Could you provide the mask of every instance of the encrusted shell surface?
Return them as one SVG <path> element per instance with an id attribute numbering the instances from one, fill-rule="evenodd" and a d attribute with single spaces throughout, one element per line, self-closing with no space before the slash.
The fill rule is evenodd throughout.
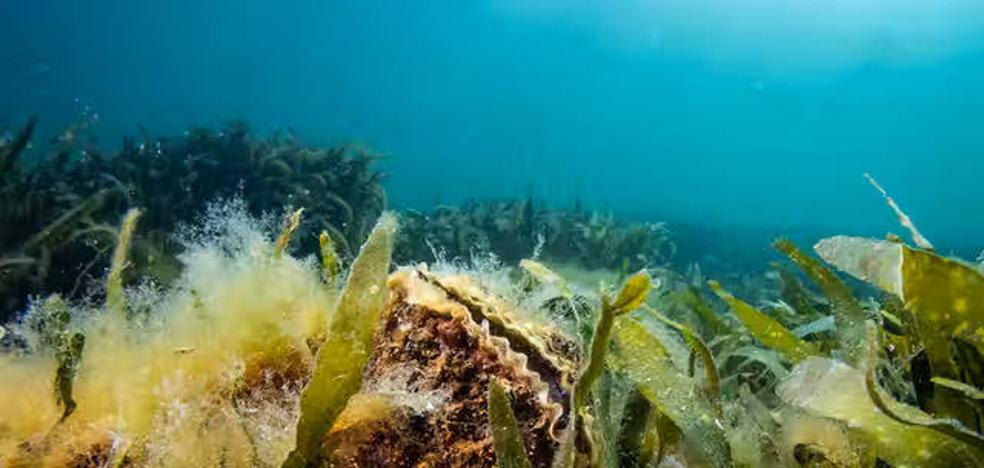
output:
<path id="1" fill-rule="evenodd" d="M 576 345 L 556 330 L 525 323 L 512 313 L 507 303 L 491 294 L 471 278 L 463 275 L 438 276 L 419 267 L 400 270 L 389 278 L 390 299 L 382 326 L 377 332 L 372 356 L 364 372 L 364 380 L 359 394 L 352 399 L 326 439 L 323 449 L 335 466 L 495 466 L 495 454 L 487 412 L 488 385 L 494 377 L 509 391 L 530 459 L 535 466 L 548 466 L 558 445 L 557 434 L 568 423 L 571 391 L 577 362 Z"/>

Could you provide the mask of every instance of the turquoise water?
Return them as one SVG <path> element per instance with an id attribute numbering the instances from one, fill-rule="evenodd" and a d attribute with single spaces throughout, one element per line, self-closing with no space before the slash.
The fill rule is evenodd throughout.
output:
<path id="1" fill-rule="evenodd" d="M 770 232 L 846 233 L 879 236 L 899 228 L 878 194 L 861 177 L 871 172 L 942 250 L 978 251 L 984 230 L 984 191 L 979 190 L 984 165 L 984 4 L 973 0 L 681 1 L 424 1 L 171 1 L 163 2 L 6 0 L 0 4 L 0 123 L 14 130 L 31 114 L 42 117 L 41 134 L 54 135 L 84 112 L 98 116 L 99 146 L 113 148 L 140 124 L 156 135 L 177 134 L 191 125 L 216 125 L 239 118 L 262 130 L 290 127 L 303 141 L 317 145 L 357 139 L 387 154 L 389 200 L 393 206 L 426 208 L 436 202 L 533 195 L 562 206 L 576 200 L 638 218 L 712 226 L 724 230 L 745 226 Z"/>

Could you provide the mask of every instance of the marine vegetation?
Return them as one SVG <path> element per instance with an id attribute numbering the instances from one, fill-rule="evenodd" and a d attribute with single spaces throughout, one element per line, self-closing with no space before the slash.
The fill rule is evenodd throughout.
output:
<path id="1" fill-rule="evenodd" d="M 524 258 L 533 257 L 574 264 L 585 269 L 611 269 L 629 271 L 668 263 L 676 251 L 668 229 L 662 223 L 630 223 L 618 221 L 611 213 L 605 214 L 577 208 L 566 210 L 550 210 L 537 207 L 532 198 L 522 201 L 472 201 L 459 206 L 442 205 L 426 213 L 409 210 L 403 213 L 403 233 L 395 250 L 399 260 L 434 259 L 435 255 L 466 260 L 494 254 L 507 263 L 515 263 Z"/>
<path id="2" fill-rule="evenodd" d="M 0 466 L 432 466 L 573 467 L 620 466 L 961 466 L 984 466 L 981 420 L 984 276 L 976 265 L 939 255 L 923 237 L 913 246 L 893 235 L 886 240 L 836 236 L 821 240 L 810 253 L 782 238 L 773 243 L 780 258 L 767 279 L 775 284 L 756 298 L 741 297 L 736 286 L 654 265 L 641 270 L 554 268 L 547 254 L 514 262 L 477 254 L 469 260 L 393 261 L 404 221 L 389 211 L 379 216 L 353 261 L 339 262 L 332 236 L 320 236 L 320 253 L 302 256 L 289 248 L 309 221 L 306 208 L 286 211 L 282 225 L 250 214 L 243 199 L 209 205 L 198 224 L 178 235 L 180 275 L 167 285 L 121 282 L 145 217 L 134 209 L 122 218 L 100 300 L 75 301 L 55 294 L 33 300 L 26 314 L 5 330 L 14 344 L 0 358 Z M 847 281 L 835 269 L 870 285 Z"/>
<path id="3" fill-rule="evenodd" d="M 124 281 L 150 277 L 165 284 L 178 276 L 180 265 L 176 260 L 182 246 L 173 241 L 172 233 L 193 222 L 209 200 L 241 197 L 253 213 L 280 213 L 287 207 L 304 207 L 307 221 L 296 235 L 298 247 L 302 252 L 319 252 L 318 233 L 327 232 L 341 259 L 354 256 L 353 247 L 361 243 L 386 203 L 381 182 L 384 174 L 372 166 L 379 156 L 358 145 L 318 148 L 302 146 L 291 137 L 279 134 L 257 139 L 244 124 L 232 124 L 221 130 L 196 128 L 179 137 L 151 138 L 144 130 L 139 138 L 126 138 L 120 150 L 106 155 L 87 143 L 63 135 L 32 164 L 21 161 L 38 120 L 32 118 L 15 139 L 0 145 L 0 297 L 0 317 L 6 317 L 22 306 L 27 295 L 57 292 L 68 297 L 82 297 L 107 267 L 116 236 L 116 222 L 129 206 L 142 207 L 141 230 L 133 240 L 131 264 Z M 66 131 L 67 136 L 80 132 L 74 127 Z"/>

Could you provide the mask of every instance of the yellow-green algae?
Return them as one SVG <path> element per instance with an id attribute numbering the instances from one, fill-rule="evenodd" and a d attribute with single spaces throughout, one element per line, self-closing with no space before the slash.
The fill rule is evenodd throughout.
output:
<path id="1" fill-rule="evenodd" d="M 639 322 L 629 319 L 616 323 L 614 335 L 617 352 L 612 359 L 613 364 L 632 378 L 642 395 L 662 414 L 669 418 L 684 434 L 686 446 L 693 451 L 702 466 L 729 466 L 730 450 L 725 435 L 723 423 L 712 403 L 698 391 L 697 383 L 676 369 L 656 338 Z"/>
<path id="2" fill-rule="evenodd" d="M 984 400 L 984 391 L 981 390 L 966 383 L 941 377 L 932 377 L 931 381 L 936 384 L 942 386 L 961 392 L 966 397 L 973 400 Z"/>
<path id="3" fill-rule="evenodd" d="M 660 437 L 658 425 L 661 415 L 655 411 L 649 401 L 637 388 L 633 388 L 626 401 L 619 442 L 619 464 L 633 466 L 647 466 L 657 456 L 657 452 L 660 445 Z"/>
<path id="4" fill-rule="evenodd" d="M 332 284 L 341 271 L 341 264 L 333 242 L 327 231 L 322 231 L 319 236 L 319 248 L 321 256 L 322 266 L 322 274 L 324 282 Z"/>
<path id="5" fill-rule="evenodd" d="M 600 376 L 604 365 L 609 341 L 616 317 L 623 315 L 636 309 L 643 303 L 652 287 L 650 276 L 645 272 L 639 272 L 628 278 L 613 301 L 606 296 L 602 297 L 601 315 L 593 336 L 590 354 L 587 367 L 583 370 L 575 388 L 574 405 L 576 412 L 582 410 L 588 401 L 588 397 L 595 382 Z"/>
<path id="6" fill-rule="evenodd" d="M 397 223 L 395 216 L 384 212 L 352 265 L 347 282 L 332 318 L 327 337 L 318 350 L 314 372 L 301 397 L 300 418 L 297 425 L 296 446 L 282 466 L 289 467 L 303 467 L 310 463 L 318 453 L 322 440 L 350 397 L 358 392 L 362 379 L 362 370 L 371 352 L 373 335 L 387 299 L 386 279 L 388 275 Z"/>
<path id="7" fill-rule="evenodd" d="M 652 279 L 646 271 L 639 271 L 626 280 L 613 301 L 606 293 L 602 293 L 600 316 L 592 337 L 590 352 L 587 366 L 583 369 L 574 387 L 572 413 L 577 422 L 575 427 L 586 432 L 581 433 L 588 441 L 591 450 L 589 463 L 596 465 L 600 463 L 601 454 L 604 450 L 602 439 L 593 436 L 592 431 L 587 429 L 593 418 L 585 411 L 597 381 L 601 376 L 605 366 L 606 358 L 613 327 L 617 318 L 634 310 L 644 303 L 652 287 Z M 564 459 L 569 457 L 563 450 L 557 459 Z M 573 433 L 568 436 L 573 438 Z"/>
<path id="8" fill-rule="evenodd" d="M 563 297 L 570 298 L 573 294 L 570 285 L 562 277 L 542 263 L 531 259 L 522 259 L 519 264 L 520 267 L 542 284 L 556 286 Z"/>
<path id="9" fill-rule="evenodd" d="M 908 246 L 902 243 L 842 236 L 836 236 L 819 241 L 815 248 L 821 257 L 846 272 L 871 283 L 900 298 L 910 314 L 904 318 L 912 321 L 904 325 L 922 342 L 934 376 L 962 382 L 961 370 L 957 365 L 951 344 L 953 340 L 960 338 L 974 346 L 979 354 L 984 350 L 984 275 L 974 268 L 962 262 L 941 256 L 933 252 Z M 966 424 L 977 424 L 973 420 L 974 409 L 964 401 L 961 393 L 946 386 L 936 385 L 933 403 L 936 415 L 960 419 Z"/>
<path id="10" fill-rule="evenodd" d="M 693 355 L 699 357 L 704 371 L 708 394 L 712 403 L 716 408 L 719 414 L 723 416 L 721 408 L 721 400 L 720 379 L 718 374 L 717 367 L 712 354 L 706 343 L 689 328 L 668 318 L 651 306 L 645 305 L 644 309 L 653 316 L 681 334 L 686 344 L 690 347 L 692 355 L 691 362 L 693 364 Z M 693 366 L 691 363 L 690 370 L 690 376 L 693 377 Z"/>
<path id="11" fill-rule="evenodd" d="M 117 244 L 112 257 L 111 266 L 108 274 L 106 296 L 107 308 L 121 319 L 126 318 L 127 314 L 122 281 L 122 274 L 127 265 L 127 257 L 138 219 L 140 215 L 140 210 L 135 208 L 129 210 L 124 217 L 117 238 Z"/>
<path id="12" fill-rule="evenodd" d="M 274 248 L 274 258 L 281 258 L 289 243 L 300 224 L 304 209 L 301 208 L 290 214 L 291 215 L 287 218 L 285 226 L 275 243 Z"/>
<path id="13" fill-rule="evenodd" d="M 869 323 L 867 333 L 867 349 L 865 363 L 865 388 L 871 400 L 882 413 L 896 421 L 907 425 L 931 428 L 969 445 L 984 448 L 984 437 L 963 427 L 955 420 L 935 418 L 914 407 L 897 402 L 884 392 L 878 385 L 877 373 L 878 355 L 880 344 L 878 340 L 878 331 L 874 323 Z"/>
<path id="14" fill-rule="evenodd" d="M 793 363 L 797 363 L 811 356 L 820 355 L 819 350 L 813 345 L 796 336 L 778 321 L 772 318 L 723 289 L 718 282 L 713 280 L 708 282 L 712 290 L 724 301 L 728 304 L 733 312 L 749 331 L 751 335 L 764 345 L 778 352 L 785 358 Z"/>
<path id="15" fill-rule="evenodd" d="M 526 454 L 521 431 L 512 408 L 512 404 L 502 384 L 494 378 L 489 385 L 488 406 L 489 423 L 492 431 L 498 468 L 531 468 L 531 463 Z"/>
<path id="16" fill-rule="evenodd" d="M 50 390 L 58 360 L 44 338 L 27 326 L 35 317 L 44 316 L 52 300 L 35 303 L 18 333 L 27 338 L 28 353 L 11 352 L 0 355 L 0 373 L 7 384 L 0 386 L 0 464 L 12 466 L 62 466 L 70 460 L 103 454 L 110 459 L 150 466 L 215 466 L 223 461 L 232 466 L 279 463 L 286 454 L 291 433 L 291 391 L 279 397 L 246 398 L 250 413 L 234 418 L 227 391 L 240 379 L 262 379 L 262 369 L 304 367 L 306 348 L 305 340 L 318 329 L 334 300 L 317 279 L 317 272 L 304 263 L 288 257 L 271 263 L 272 246 L 242 209 L 225 207 L 205 215 L 222 235 L 196 237 L 187 248 L 184 274 L 169 290 L 137 289 L 127 292 L 132 307 L 151 305 L 153 314 L 138 321 L 124 318 L 105 307 L 88 308 L 69 304 L 71 318 L 65 329 L 86 335 L 85 350 L 71 391 L 78 407 L 59 425 L 62 413 Z M 263 437 L 261 446 L 252 447 L 248 433 Z"/>
<path id="17" fill-rule="evenodd" d="M 815 415 L 844 421 L 849 427 L 862 431 L 873 446 L 878 457 L 897 467 L 942 466 L 967 467 L 982 466 L 984 462 L 984 452 L 980 446 L 972 446 L 930 428 L 910 425 L 897 421 L 886 415 L 872 402 L 866 390 L 864 372 L 839 361 L 821 357 L 811 357 L 798 364 L 790 378 L 780 386 L 778 393 L 786 403 L 803 409 Z"/>
<path id="18" fill-rule="evenodd" d="M 720 315 L 715 312 L 705 301 L 698 288 L 694 286 L 690 286 L 680 292 L 686 305 L 699 319 L 708 329 L 711 336 L 717 336 L 726 335 L 730 330 L 730 326 L 726 320 Z"/>
<path id="19" fill-rule="evenodd" d="M 836 238 L 820 242 L 816 249 L 823 259 L 898 296 L 900 305 L 885 299 L 877 316 L 896 319 L 872 327 L 864 362 L 858 359 L 855 329 L 864 326 L 865 311 L 846 285 L 822 265 L 789 244 L 777 246 L 814 279 L 836 310 L 838 336 L 829 359 L 812 334 L 796 335 L 787 324 L 793 314 L 768 315 L 709 282 L 745 328 L 728 329 L 726 321 L 701 302 L 698 290 L 677 288 L 664 297 L 678 297 L 683 289 L 693 294 L 684 312 L 699 320 L 693 328 L 656 298 L 633 316 L 625 316 L 645 303 L 653 281 L 644 271 L 630 277 L 614 299 L 600 293 L 597 328 L 590 335 L 590 355 L 574 389 L 571 422 L 560 436 L 554 467 L 614 465 L 619 459 L 706 466 L 789 463 L 817 466 L 871 466 L 877 458 L 894 466 L 981 466 L 984 460 L 979 434 L 951 419 L 975 415 L 982 391 L 968 380 L 968 370 L 982 344 L 984 281 L 972 266 L 896 242 Z M 121 300 L 85 310 L 50 299 L 36 303 L 31 314 L 64 316 L 62 324 L 31 340 L 33 353 L 0 355 L 0 373 L 18 386 L 0 385 L 0 428 L 0 465 L 54 466 L 106 445 L 110 465 L 231 466 L 278 465 L 294 447 L 286 467 L 326 461 L 320 445 L 326 433 L 386 413 L 389 401 L 353 401 L 384 301 L 395 220 L 384 215 L 353 265 L 336 308 L 336 289 L 318 281 L 340 275 L 340 264 L 322 235 L 322 262 L 293 259 L 285 250 L 300 219 L 297 211 L 276 242 L 233 231 L 234 243 L 248 248 L 192 248 L 181 281 L 170 291 L 124 291 L 119 273 L 106 281 Z M 923 345 L 929 358 L 936 398 L 921 411 L 889 393 L 900 391 L 879 370 L 911 360 Z M 489 414 L 500 466 L 522 466 L 522 441 L 505 390 L 493 382 L 489 396 Z M 312 376 L 302 396 L 288 392 L 282 401 L 263 401 L 242 393 L 272 365 Z M 794 368 L 787 379 L 784 362 L 770 363 L 773 383 L 750 390 L 728 358 L 771 352 L 751 344 L 752 339 L 781 354 Z M 568 298 L 579 296 L 576 286 L 537 262 L 525 261 L 519 267 Z M 705 368 L 704 383 L 669 356 L 681 338 Z M 595 445 L 590 458 L 576 457 L 578 430 Z M 59 354 L 59 343 L 71 350 L 74 336 L 86 336 L 85 354 Z M 52 376 L 70 373 L 54 387 L 70 383 L 68 391 L 51 399 Z M 159 321 L 148 327 L 135 317 L 149 306 Z M 813 309 L 806 292 L 797 308 Z M 536 297 L 537 291 L 526 290 L 512 299 Z M 664 324 L 680 333 L 653 332 Z M 66 411 L 70 398 L 78 403 L 74 412 Z M 702 340 L 695 330 L 714 330 Z"/>
<path id="20" fill-rule="evenodd" d="M 835 329 L 839 343 L 839 349 L 845 362 L 856 365 L 862 360 L 865 340 L 864 325 L 866 318 L 864 310 L 845 283 L 832 272 L 815 259 L 809 256 L 790 241 L 786 239 L 780 239 L 773 243 L 774 247 L 784 254 L 818 285 L 830 302 L 836 321 Z"/>

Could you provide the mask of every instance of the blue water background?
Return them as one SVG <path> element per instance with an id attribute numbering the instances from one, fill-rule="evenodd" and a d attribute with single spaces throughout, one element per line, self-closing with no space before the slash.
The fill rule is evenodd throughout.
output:
<path id="1" fill-rule="evenodd" d="M 537 1 L 255 1 L 231 0 L 107 1 L 3 0 L 0 6 L 0 124 L 13 130 L 31 114 L 42 117 L 42 134 L 53 135 L 84 111 L 99 114 L 100 145 L 110 150 L 141 124 L 155 135 L 179 134 L 191 125 L 216 125 L 243 118 L 260 131 L 290 127 L 304 143 L 325 144 L 357 140 L 385 153 L 389 196 L 393 206 L 421 208 L 473 198 L 533 196 L 555 206 L 569 206 L 576 200 L 629 217 L 712 227 L 724 233 L 748 228 L 766 237 L 780 233 L 880 235 L 903 230 L 861 173 L 872 172 L 942 250 L 973 252 L 984 245 L 984 3 L 971 1 L 849 0 Z"/>

